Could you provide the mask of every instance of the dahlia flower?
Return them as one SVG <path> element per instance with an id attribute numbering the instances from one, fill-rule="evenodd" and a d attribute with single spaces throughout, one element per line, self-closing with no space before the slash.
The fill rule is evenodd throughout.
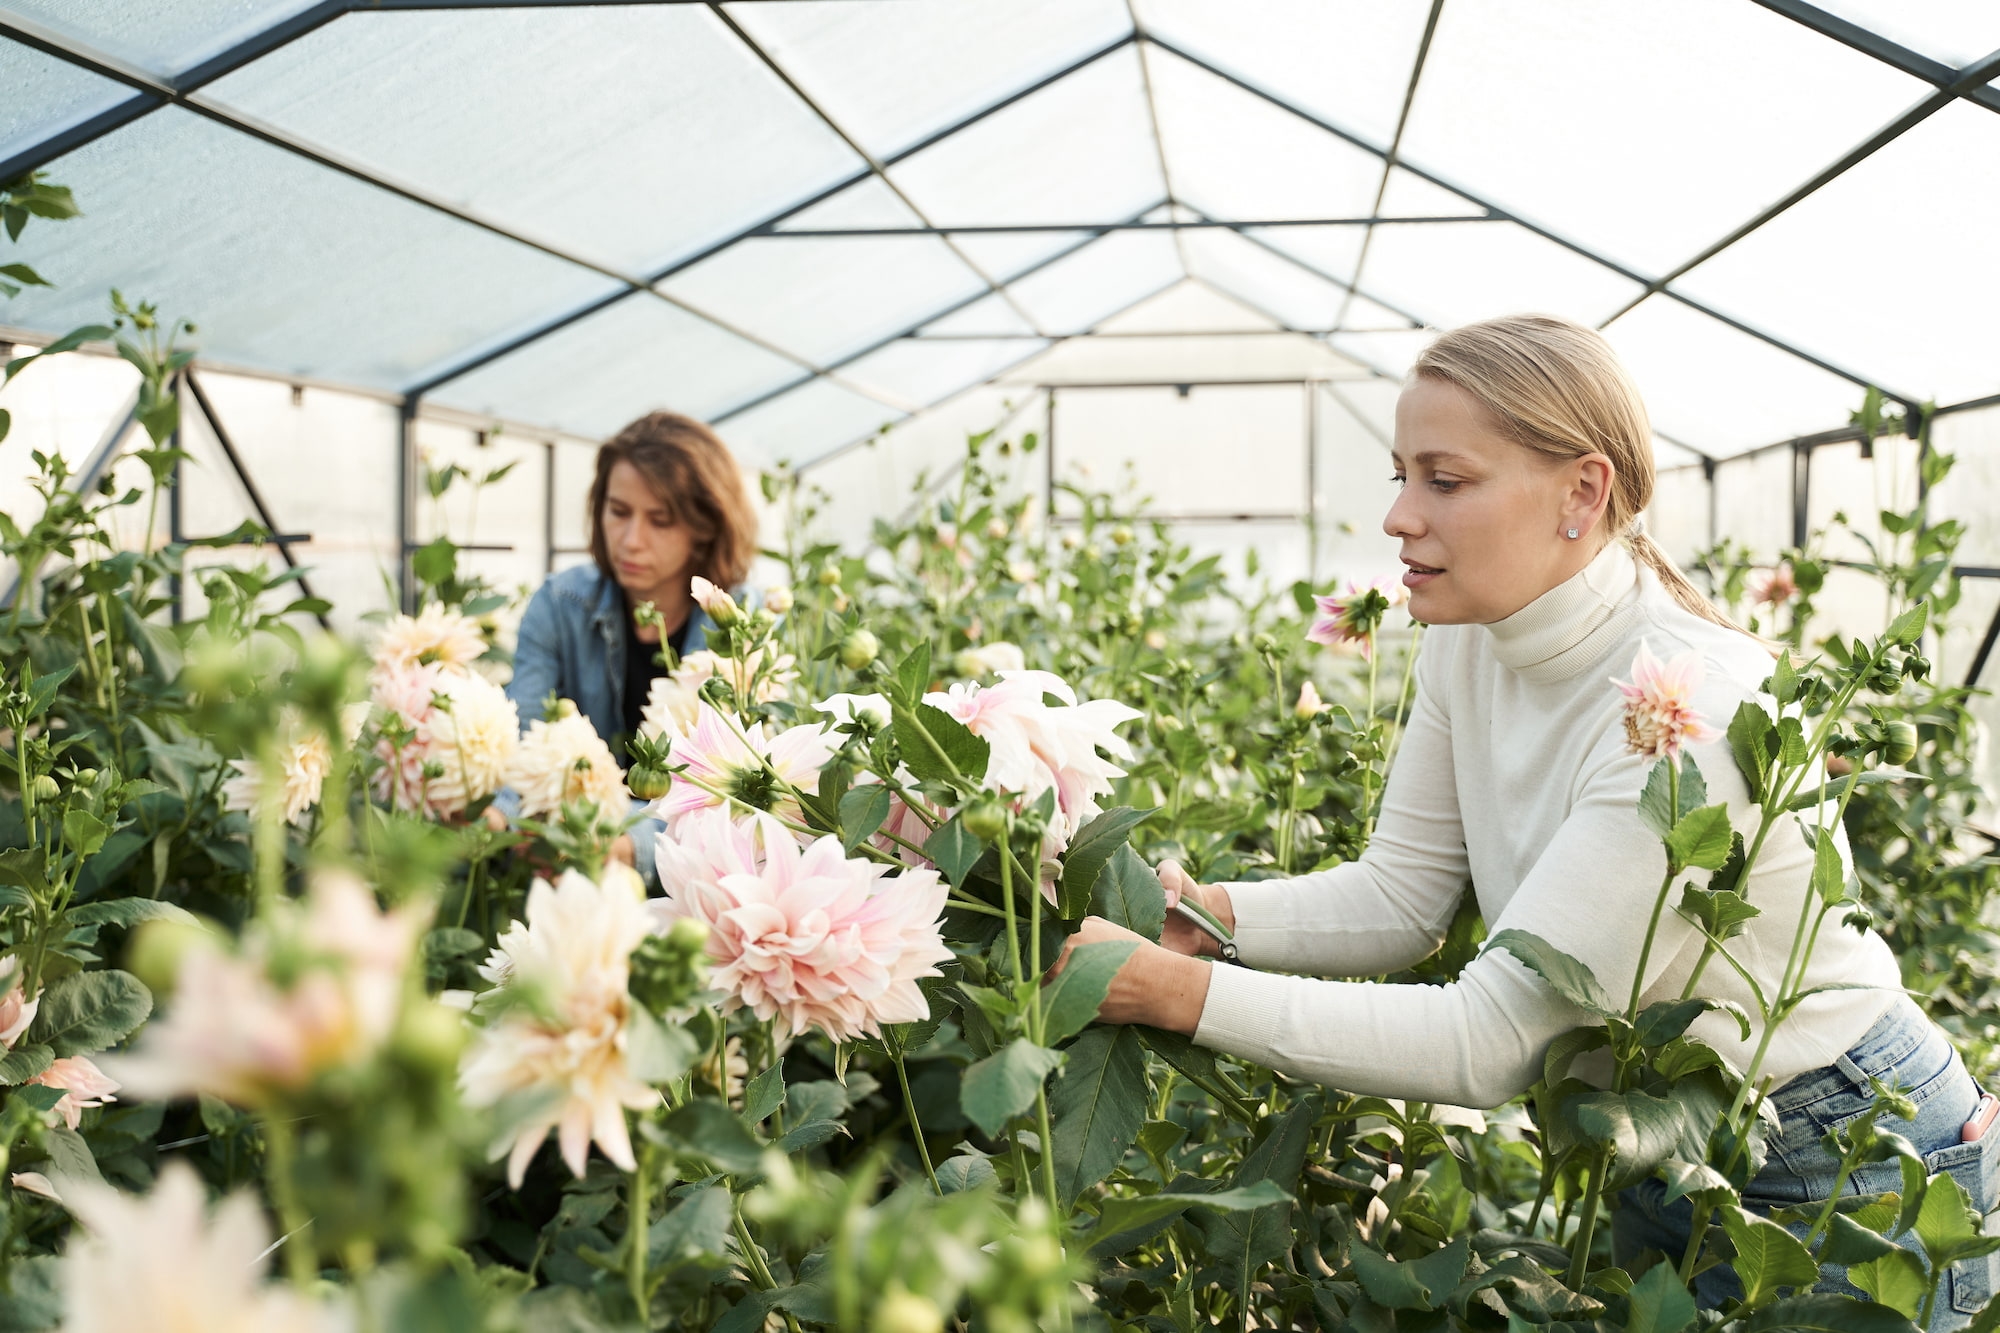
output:
<path id="1" fill-rule="evenodd" d="M 1747 580 L 1747 591 L 1753 604 L 1776 608 L 1790 602 L 1800 591 L 1790 563 L 1785 562 L 1768 569 L 1754 570 Z"/>
<path id="2" fill-rule="evenodd" d="M 585 1173 L 589 1146 L 594 1140 L 607 1158 L 628 1173 L 636 1168 L 624 1111 L 656 1104 L 659 1095 L 631 1074 L 627 1062 L 630 956 L 660 920 L 622 883 L 595 883 L 571 870 L 555 885 L 540 879 L 530 888 L 525 919 L 503 934 L 484 972 L 505 978 L 506 987 L 528 987 L 536 1003 L 511 1007 L 480 1033 L 460 1070 L 460 1086 L 470 1104 L 488 1107 L 515 1093 L 545 1093 L 542 1112 L 519 1128 L 507 1160 L 510 1185 L 519 1188 L 528 1164 L 553 1128 L 565 1162 L 579 1179 Z"/>
<path id="3" fill-rule="evenodd" d="M 1025 660 L 1021 648 L 1011 643 L 999 641 L 962 650 L 953 657 L 953 669 L 957 674 L 968 677 L 977 677 L 1025 670 Z"/>
<path id="4" fill-rule="evenodd" d="M 878 726 L 887 727 L 892 723 L 892 709 L 886 697 L 880 694 L 861 695 L 849 693 L 838 693 L 816 703 L 814 708 L 834 718 L 836 725 L 850 723 L 864 715 Z"/>
<path id="5" fill-rule="evenodd" d="M 290 718 L 281 730 L 283 784 L 282 793 L 284 815 L 289 824 L 300 825 L 307 811 L 319 802 L 325 779 L 332 769 L 332 748 L 324 735 Z M 253 814 L 261 797 L 262 767 L 258 761 L 245 759 L 229 761 L 236 774 L 222 784 L 224 809 Z"/>
<path id="6" fill-rule="evenodd" d="M 1325 710 L 1329 706 L 1323 702 L 1312 681 L 1308 680 L 1302 684 L 1294 709 L 1295 716 L 1301 720 L 1308 719 Z"/>
<path id="7" fill-rule="evenodd" d="M 441 815 L 461 814 L 470 803 L 495 794 L 505 783 L 509 764 L 520 743 L 518 708 L 501 687 L 481 675 L 446 677 L 439 683 L 435 707 L 428 716 L 428 755 L 443 771 L 428 782 L 425 793 L 429 807 Z"/>
<path id="8" fill-rule="evenodd" d="M 762 600 L 762 607 L 775 615 L 781 616 L 788 613 L 794 605 L 794 594 L 790 587 L 785 585 L 773 585 L 765 590 Z"/>
<path id="9" fill-rule="evenodd" d="M 399 615 L 386 626 L 375 648 L 375 672 L 390 673 L 421 665 L 437 665 L 454 672 L 466 672 L 487 649 L 487 642 L 478 621 L 436 603 L 424 607 L 417 616 Z"/>
<path id="10" fill-rule="evenodd" d="M 25 996 L 19 978 L 22 963 L 17 955 L 10 955 L 0 960 L 0 987 L 5 987 L 4 994 L 0 994 L 0 1049 L 10 1049 L 32 1024 L 39 1007 L 39 994 L 31 999 Z"/>
<path id="11" fill-rule="evenodd" d="M 150 1196 L 127 1195 L 96 1181 L 73 1180 L 65 1185 L 65 1203 L 84 1225 L 73 1234 L 62 1260 L 66 1333 L 126 1333 L 138 1329 L 204 1330 L 208 1333 L 329 1333 L 354 1326 L 344 1311 L 308 1302 L 288 1288 L 265 1284 L 260 1277 L 270 1238 L 260 1207 L 248 1190 L 235 1193 L 209 1209 L 204 1184 L 189 1166 L 172 1160 L 163 1167 Z"/>
<path id="12" fill-rule="evenodd" d="M 623 813 L 627 796 L 622 773 L 607 744 L 600 738 L 587 717 L 573 711 L 553 722 L 533 721 L 506 769 L 506 781 L 522 798 L 521 814 L 530 818 L 556 814 L 564 804 L 589 800 L 608 812 Z"/>
<path id="13" fill-rule="evenodd" d="M 1692 701 L 1706 674 L 1700 654 L 1692 649 L 1662 664 L 1643 641 L 1631 667 L 1631 682 L 1612 680 L 1624 696 L 1624 724 L 1628 748 L 1633 754 L 1678 759 L 1684 746 L 1713 740 L 1717 734 L 1694 709 Z"/>
<path id="14" fill-rule="evenodd" d="M 930 1011 L 917 979 L 939 975 L 938 964 L 952 957 L 937 925 L 949 892 L 932 869 L 907 869 L 886 880 L 887 866 L 845 856 L 838 838 L 823 837 L 802 848 L 769 816 L 754 817 L 756 828 L 730 827 L 712 816 L 694 822 L 688 849 L 663 834 L 660 844 L 663 882 L 675 886 L 667 911 L 704 922 L 714 984 L 729 994 L 724 1008 L 748 1007 L 763 1021 L 781 1019 L 787 1036 L 818 1027 L 836 1042 L 879 1034 L 881 1024 L 922 1021 Z"/>
<path id="15" fill-rule="evenodd" d="M 375 753 L 380 762 L 371 779 L 376 797 L 401 810 L 422 812 L 432 808 L 430 788 L 442 776 L 443 764 L 433 752 L 433 722 L 436 715 L 436 701 L 448 682 L 443 668 L 434 663 L 413 663 L 378 669 L 371 675 L 371 698 L 379 719 Z"/>
<path id="16" fill-rule="evenodd" d="M 1405 600 L 1407 593 L 1400 585 L 1376 580 L 1365 584 L 1350 582 L 1342 593 L 1314 597 L 1319 613 L 1305 635 L 1308 641 L 1328 646 L 1338 653 L 1357 654 L 1365 658 L 1372 656 L 1375 636 L 1387 611 Z"/>
<path id="17" fill-rule="evenodd" d="M 108 1077 L 86 1056 L 70 1056 L 55 1060 L 51 1067 L 29 1082 L 64 1090 L 64 1094 L 52 1109 L 62 1116 L 69 1130 L 77 1130 L 83 1110 L 100 1107 L 116 1100 L 115 1094 L 121 1085 Z"/>
<path id="18" fill-rule="evenodd" d="M 1082 824 L 1099 812 L 1096 798 L 1112 792 L 1111 780 L 1125 771 L 1099 754 L 1100 748 L 1116 758 L 1131 759 L 1132 750 L 1115 728 L 1144 714 L 1112 699 L 1078 703 L 1076 693 L 1060 677 L 1041 671 L 1006 671 L 999 684 L 985 688 L 975 683 L 957 683 L 945 692 L 926 695 L 924 701 L 948 713 L 989 743 L 990 752 L 984 787 L 1031 801 L 1053 787 L 1062 824 L 1060 842 L 1064 846 Z M 1053 696 L 1062 702 L 1050 706 L 1044 696 Z"/>
<path id="19" fill-rule="evenodd" d="M 690 586 L 693 599 L 717 626 L 725 628 L 734 624 L 739 617 L 740 610 L 730 593 L 701 576 L 692 576 Z"/>
<path id="20" fill-rule="evenodd" d="M 752 649 L 738 661 L 704 649 L 688 653 L 669 676 L 654 677 L 642 715 L 640 734 L 647 736 L 680 735 L 693 725 L 703 702 L 699 689 L 708 678 L 719 675 L 726 679 L 739 700 L 764 703 L 788 699 L 790 687 L 800 674 L 793 654 L 778 654 L 767 663 L 765 649 Z"/>
<path id="21" fill-rule="evenodd" d="M 270 920 L 254 925 L 234 952 L 207 938 L 193 943 L 183 957 L 167 1014 L 147 1026 L 134 1052 L 105 1060 L 130 1093 L 149 1100 L 207 1093 L 244 1106 L 263 1106 L 282 1093 L 306 1087 L 323 1071 L 362 1064 L 381 1048 L 393 1030 L 403 998 L 407 968 L 428 919 L 420 908 L 379 911 L 372 889 L 348 874 L 322 871 L 312 879 L 307 903 L 281 903 Z"/>
<path id="22" fill-rule="evenodd" d="M 786 788 L 815 789 L 820 770 L 829 762 L 839 740 L 820 725 L 796 726 L 773 736 L 761 722 L 742 728 L 703 702 L 692 727 L 672 740 L 670 759 L 675 768 L 672 787 L 654 809 L 675 834 L 684 820 L 694 812 L 728 805 L 733 812 L 741 810 L 718 791 L 758 811 L 775 812 L 797 823 L 803 817 L 796 801 L 786 794 Z"/>

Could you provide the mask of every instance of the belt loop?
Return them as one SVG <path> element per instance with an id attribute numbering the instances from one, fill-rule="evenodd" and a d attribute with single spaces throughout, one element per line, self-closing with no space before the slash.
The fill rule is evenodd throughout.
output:
<path id="1" fill-rule="evenodd" d="M 1857 1091 L 1865 1093 L 1872 1091 L 1870 1076 L 1857 1065 L 1847 1054 L 1843 1053 L 1834 1060 L 1833 1067 L 1837 1069 L 1853 1083 Z"/>

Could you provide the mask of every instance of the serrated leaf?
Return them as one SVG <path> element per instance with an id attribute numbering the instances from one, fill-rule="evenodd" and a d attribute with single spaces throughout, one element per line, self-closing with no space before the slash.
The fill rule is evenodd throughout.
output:
<path id="1" fill-rule="evenodd" d="M 931 672 L 932 653 L 930 644 L 926 641 L 916 645 L 897 667 L 894 680 L 903 701 L 912 705 L 918 703 L 927 690 Z"/>
<path id="2" fill-rule="evenodd" d="M 1910 1321 L 1899 1312 L 1884 1305 L 1828 1294 L 1812 1294 L 1791 1297 L 1773 1304 L 1747 1318 L 1733 1321 L 1726 1326 L 1730 1333 L 1858 1333 L 1917 1333 Z"/>
<path id="3" fill-rule="evenodd" d="M 683 1198 L 665 1215 L 651 1223 L 646 1232 L 648 1266 L 656 1268 L 697 1257 L 720 1257 L 726 1255 L 733 1218 L 730 1190 L 717 1185 L 706 1185 L 697 1188 Z"/>
<path id="4" fill-rule="evenodd" d="M 1982 1233 L 1980 1215 L 1974 1210 L 1963 1186 L 1949 1172 L 1939 1172 L 1929 1178 L 1925 1195 L 1916 1218 L 1915 1231 L 1934 1268 L 1941 1270 L 1953 1263 L 1991 1253 L 2000 1248 L 2000 1237 Z"/>
<path id="5" fill-rule="evenodd" d="M 1552 1086 L 1568 1077 L 1571 1064 L 1579 1055 L 1609 1045 L 1609 1033 L 1602 1025 L 1573 1028 L 1558 1036 L 1551 1044 L 1544 1056 L 1543 1081 Z"/>
<path id="6" fill-rule="evenodd" d="M 1067 1207 L 1086 1189 L 1111 1175 L 1133 1144 L 1146 1117 L 1149 1095 L 1143 1051 L 1137 1034 L 1127 1026 L 1097 1028 L 1085 1033 L 1069 1048 L 1062 1074 L 1053 1084 L 1050 1095 L 1057 1192 Z"/>
<path id="7" fill-rule="evenodd" d="M 722 1172 L 742 1173 L 755 1171 L 764 1148 L 757 1138 L 727 1106 L 715 1100 L 694 1100 L 670 1114 L 660 1126 L 662 1140 L 679 1153 L 705 1160 Z"/>
<path id="8" fill-rule="evenodd" d="M 785 1088 L 782 1063 L 774 1063 L 745 1085 L 743 1096 L 744 1107 L 743 1114 L 745 1120 L 754 1125 L 762 1122 L 785 1103 Z"/>
<path id="9" fill-rule="evenodd" d="M 969 1120 L 990 1137 L 998 1136 L 1010 1120 L 1034 1105 L 1036 1093 L 1049 1072 L 1062 1063 L 1063 1055 L 1019 1038 L 992 1055 L 966 1068 L 960 1084 L 960 1105 Z"/>
<path id="10" fill-rule="evenodd" d="M 1846 872 L 1832 830 L 1822 827 L 1815 830 L 1814 863 L 1810 884 L 1823 903 L 1830 905 L 1840 902 L 1846 897 Z"/>
<path id="11" fill-rule="evenodd" d="M 1139 946 L 1132 941 L 1106 940 L 1073 948 L 1060 973 L 1043 990 L 1044 1042 L 1053 1046 L 1080 1032 L 1094 1020 L 1116 974 Z"/>
<path id="12" fill-rule="evenodd" d="M 73 807 L 64 811 L 63 822 L 64 839 L 70 850 L 80 859 L 91 857 L 101 848 L 111 832 L 110 827 L 88 811 Z"/>
<path id="13" fill-rule="evenodd" d="M 1650 770 L 1638 803 L 1638 811 L 1643 822 L 1657 835 L 1664 838 L 1669 834 L 1675 821 L 1671 788 L 1673 759 L 1660 759 Z"/>
<path id="14" fill-rule="evenodd" d="M 1262 1180 L 1247 1186 L 1218 1191 L 1210 1194 L 1168 1191 L 1138 1197 L 1108 1198 L 1102 1203 L 1096 1223 L 1081 1242 L 1093 1258 L 1102 1259 L 1124 1252 L 1117 1246 L 1130 1237 L 1137 1237 L 1161 1221 L 1197 1207 L 1223 1213 L 1291 1203 L 1291 1197 L 1272 1181 Z"/>
<path id="15" fill-rule="evenodd" d="M 1771 759 L 1777 754 L 1777 747 L 1774 728 L 1770 715 L 1755 700 L 1746 700 L 1739 705 L 1727 729 L 1727 738 L 1740 773 L 1748 787 L 1751 801 L 1761 803 L 1766 795 L 1764 784 Z"/>
<path id="16" fill-rule="evenodd" d="M 985 776 L 991 748 L 986 740 L 973 734 L 963 723 L 933 705 L 919 701 L 913 709 L 896 708 L 893 728 L 904 763 L 921 780 L 944 782 L 970 790 L 978 788 Z"/>
<path id="17" fill-rule="evenodd" d="M 99 925 L 112 924 L 127 927 L 144 921 L 162 919 L 186 925 L 199 925 L 198 919 L 184 909 L 172 903 L 146 898 L 118 898 L 89 902 L 73 908 L 66 914 L 70 925 Z M 474 941 L 483 943 L 479 936 L 473 935 Z M 432 937 L 445 932 L 433 930 Z M 469 935 L 473 932 L 460 932 Z"/>
<path id="18" fill-rule="evenodd" d="M 46 1072 L 54 1062 L 54 1053 L 47 1045 L 22 1044 L 0 1056 L 0 1085 L 12 1086 L 22 1084 Z"/>
<path id="19" fill-rule="evenodd" d="M 1619 1092 L 1605 1091 L 1580 1095 L 1566 1102 L 1566 1114 L 1582 1138 L 1612 1148 L 1614 1156 L 1605 1184 L 1611 1188 L 1621 1188 L 1647 1176 L 1673 1153 L 1681 1140 L 1684 1122 L 1679 1104 L 1643 1091 Z"/>
<path id="20" fill-rule="evenodd" d="M 1119 848 L 1099 875 L 1092 889 L 1089 907 L 1090 912 L 1131 930 L 1150 941 L 1158 942 L 1162 933 L 1167 909 L 1164 890 L 1156 872 L 1127 844 Z"/>
<path id="21" fill-rule="evenodd" d="M 964 828 L 961 816 L 956 814 L 934 830 L 925 841 L 925 853 L 955 888 L 962 887 L 966 878 L 977 864 L 986 849 L 980 840 Z"/>
<path id="22" fill-rule="evenodd" d="M 1680 1281 L 1673 1265 L 1659 1262 L 1636 1281 L 1627 1295 L 1628 1313 L 1624 1333 L 1678 1333 L 1694 1322 L 1696 1315 L 1695 1299 Z"/>
<path id="23" fill-rule="evenodd" d="M 1897 1246 L 1889 1245 L 1887 1250 L 1875 1257 L 1849 1266 L 1847 1272 L 1849 1280 L 1879 1304 L 1903 1316 L 1906 1325 L 1918 1315 L 1930 1289 L 1928 1276 L 1918 1255 Z"/>
<path id="24" fill-rule="evenodd" d="M 1116 852 L 1126 846 L 1132 830 L 1153 812 L 1120 806 L 1099 814 L 1079 829 L 1063 858 L 1063 869 L 1059 895 L 1059 911 L 1065 920 L 1077 920 L 1087 913 L 1095 883 Z"/>
<path id="25" fill-rule="evenodd" d="M 1901 1248 L 1877 1232 L 1844 1213 L 1837 1211 L 1831 1215 L 1829 1229 L 1817 1258 L 1822 1265 L 1833 1264 L 1845 1267 L 1868 1263 L 1890 1252 Z M 1883 1299 L 1881 1293 L 1870 1291 L 1879 1300 Z M 1896 1305 L 1895 1301 L 1884 1300 L 1885 1304 Z"/>
<path id="26" fill-rule="evenodd" d="M 1726 804 L 1717 804 L 1698 809 L 1682 818 L 1668 835 L 1667 845 L 1677 864 L 1711 870 L 1719 870 L 1729 857 L 1732 831 Z"/>
<path id="27" fill-rule="evenodd" d="M 114 969 L 71 974 L 45 989 L 37 1014 L 26 1035 L 27 1042 L 48 1045 L 59 1058 L 102 1051 L 122 1040 L 147 1019 L 152 1009 L 152 994 L 134 975 Z"/>
<path id="28" fill-rule="evenodd" d="M 1726 941 L 1742 933 L 1748 922 L 1761 915 L 1761 909 L 1746 902 L 1738 891 L 1703 889 L 1690 886 L 1684 889 L 1678 908 L 1683 915 L 1699 923 L 1718 939 Z"/>
<path id="29" fill-rule="evenodd" d="M 1659 1047 L 1682 1035 L 1695 1018 L 1704 1012 L 1717 1011 L 1728 1013 L 1737 1020 L 1741 1039 L 1748 1043 L 1752 1030 L 1750 1015 L 1740 1004 L 1726 1000 L 1695 998 L 1686 1000 L 1662 1001 L 1648 1006 L 1636 1017 L 1635 1032 L 1642 1046 L 1649 1048 Z"/>
<path id="30" fill-rule="evenodd" d="M 1487 943 L 1486 950 L 1504 949 L 1545 980 L 1561 996 L 1580 1008 L 1604 1018 L 1619 1017 L 1620 1011 L 1586 965 L 1533 933 L 1511 928 L 1496 933 Z"/>
<path id="31" fill-rule="evenodd" d="M 1719 1218 L 1737 1252 L 1733 1265 L 1744 1288 L 1744 1307 L 1752 1309 L 1771 1303 L 1781 1288 L 1790 1287 L 1800 1291 L 1809 1290 L 1818 1279 L 1819 1268 L 1801 1241 L 1782 1226 L 1738 1208 L 1724 1208 Z"/>
<path id="32" fill-rule="evenodd" d="M 1928 624 L 1929 606 L 1928 602 L 1921 602 L 1896 618 L 1884 632 L 1884 637 L 1890 642 L 1905 646 L 1913 645 L 1920 639 Z"/>
<path id="33" fill-rule="evenodd" d="M 939 1164 L 937 1168 L 938 1181 L 944 1193 L 948 1194 L 966 1191 L 997 1182 L 997 1174 L 987 1157 L 962 1153 Z"/>

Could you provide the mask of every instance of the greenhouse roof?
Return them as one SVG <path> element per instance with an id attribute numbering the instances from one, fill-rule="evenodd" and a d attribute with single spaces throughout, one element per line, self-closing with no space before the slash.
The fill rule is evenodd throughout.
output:
<path id="1" fill-rule="evenodd" d="M 1999 298 L 2000 8 L 1986 0 L 1686 0 L 1672 5 L 1600 0 L 826 0 L 725 4 L 458 3 L 453 0 L 0 0 L 0 180 L 37 167 L 75 190 L 85 217 L 28 233 L 28 257 L 60 287 L 17 297 L 7 316 L 45 334 L 98 319 L 107 285 L 197 319 L 207 358 L 595 436 L 657 405 L 705 416 L 754 456 L 808 461 L 966 389 L 1090 340 L 1158 336 L 1161 317 L 1121 328 L 1119 314 L 1192 282 L 1231 300 L 1164 298 L 1196 334 L 1304 341 L 1249 378 L 1398 378 L 1433 330 L 1517 309 L 1547 310 L 1603 327 L 1638 375 L 1666 441 L 1712 458 L 1844 424 L 1867 384 L 1906 404 L 1980 402 L 2000 394 L 2000 349 L 1986 313 Z"/>

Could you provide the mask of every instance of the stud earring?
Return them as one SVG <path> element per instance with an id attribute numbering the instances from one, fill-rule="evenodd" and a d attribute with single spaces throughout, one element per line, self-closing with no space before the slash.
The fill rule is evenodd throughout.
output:
<path id="1" fill-rule="evenodd" d="M 1571 527 L 1566 530 L 1566 537 L 1571 540 L 1575 540 L 1579 538 L 1579 531 L 1576 527 Z"/>

